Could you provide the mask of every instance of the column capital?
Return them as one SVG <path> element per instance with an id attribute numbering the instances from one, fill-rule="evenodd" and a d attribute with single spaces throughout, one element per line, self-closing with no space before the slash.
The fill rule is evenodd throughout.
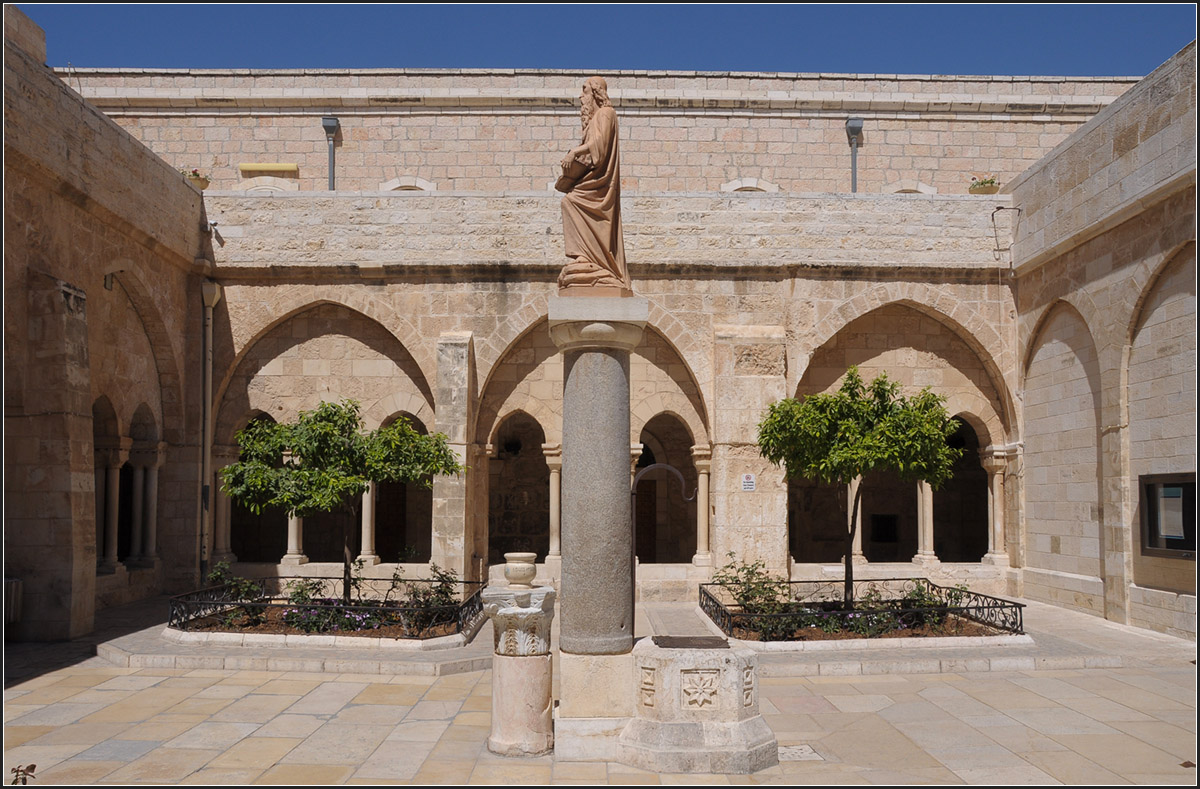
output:
<path id="1" fill-rule="evenodd" d="M 561 444 L 555 443 L 543 443 L 542 448 L 543 454 L 548 467 L 552 471 L 561 471 L 562 465 L 562 451 Z"/>
<path id="2" fill-rule="evenodd" d="M 1003 473 L 1008 464 L 1008 458 L 1002 455 L 989 455 L 981 453 L 980 463 L 984 470 L 991 474 Z"/>
<path id="3" fill-rule="evenodd" d="M 564 297 L 550 296 L 548 314 L 550 337 L 560 351 L 610 348 L 631 351 L 641 339 L 648 317 L 648 300 L 641 297 Z"/>
<path id="4" fill-rule="evenodd" d="M 237 445 L 225 444 L 215 444 L 212 449 L 213 466 L 220 466 L 229 465 L 238 461 L 240 457 L 240 449 Z"/>
<path id="5" fill-rule="evenodd" d="M 691 453 L 694 465 L 698 472 L 707 472 L 711 470 L 712 448 L 708 445 L 696 445 L 691 448 Z"/>
<path id="6" fill-rule="evenodd" d="M 166 442 L 138 442 L 132 448 L 129 455 L 129 460 L 134 466 L 146 468 L 157 468 L 162 466 L 165 460 Z"/>
<path id="7" fill-rule="evenodd" d="M 484 613 L 493 621 L 495 654 L 515 657 L 548 655 L 550 650 L 550 627 L 554 614 L 555 589 L 546 586 L 529 589 L 506 587 L 487 587 L 481 593 Z"/>
<path id="8" fill-rule="evenodd" d="M 95 445 L 95 455 L 101 459 L 106 468 L 119 468 L 128 460 L 133 447 L 133 440 L 127 436 L 116 439 L 103 440 Z"/>

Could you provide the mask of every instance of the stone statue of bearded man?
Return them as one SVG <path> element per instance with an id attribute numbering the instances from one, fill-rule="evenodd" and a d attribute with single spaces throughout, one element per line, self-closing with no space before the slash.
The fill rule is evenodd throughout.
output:
<path id="1" fill-rule="evenodd" d="M 565 193 L 561 201 L 566 255 L 570 260 L 557 278 L 560 290 L 591 296 L 631 296 L 632 290 L 625 260 L 620 212 L 620 184 L 617 117 L 607 94 L 607 85 L 603 78 L 595 76 L 586 80 L 581 91 L 583 143 L 569 151 L 561 163 L 563 174 L 555 188 Z"/>

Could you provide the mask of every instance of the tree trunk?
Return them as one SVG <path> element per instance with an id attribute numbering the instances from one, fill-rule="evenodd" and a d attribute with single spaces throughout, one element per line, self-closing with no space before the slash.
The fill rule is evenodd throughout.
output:
<path id="1" fill-rule="evenodd" d="M 855 487 L 855 493 L 853 499 L 849 496 L 848 484 L 846 498 L 850 509 L 848 516 L 850 525 L 848 530 L 846 546 L 844 556 L 844 576 L 843 609 L 847 611 L 853 610 L 854 604 L 853 581 L 853 549 L 855 532 L 859 526 L 858 522 L 859 504 L 862 493 L 862 482 Z"/>
<path id="2" fill-rule="evenodd" d="M 352 527 L 359 520 L 358 513 L 358 507 L 352 507 L 350 518 L 343 518 L 343 562 L 344 566 L 343 581 L 343 592 L 342 597 L 344 605 L 349 605 L 351 601 L 351 578 L 353 558 L 351 548 Z"/>

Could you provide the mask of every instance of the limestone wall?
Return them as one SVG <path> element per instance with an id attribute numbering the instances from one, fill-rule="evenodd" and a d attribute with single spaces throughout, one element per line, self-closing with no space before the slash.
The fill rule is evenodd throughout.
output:
<path id="1" fill-rule="evenodd" d="M 850 191 L 849 150 L 844 124 L 851 114 L 865 120 L 858 160 L 860 192 L 877 193 L 920 190 L 963 195 L 973 174 L 996 173 L 1004 183 L 1018 175 L 1135 82 L 1129 78 L 1002 77 L 654 72 L 604 72 L 621 123 L 623 188 L 630 192 L 731 190 L 744 187 L 786 192 Z M 327 189 L 327 144 L 319 117 L 337 115 L 342 129 L 335 143 L 337 188 L 358 191 L 405 188 L 496 191 L 547 189 L 563 152 L 578 141 L 578 86 L 591 73 L 552 71 L 373 70 L 353 71 L 78 69 L 60 76 L 175 166 L 212 171 L 215 189 L 250 188 L 264 184 L 238 169 L 241 163 L 295 164 L 296 172 L 277 172 L 285 188 Z"/>
<path id="2" fill-rule="evenodd" d="M 5 571 L 24 582 L 24 607 L 14 633 L 21 638 L 64 639 L 89 632 L 95 605 L 123 601 L 195 581 L 198 484 L 199 399 L 195 390 L 199 369 L 198 280 L 194 260 L 201 252 L 202 197 L 161 160 L 44 68 L 44 36 L 17 8 L 5 7 Z M 116 429 L 127 441 L 150 428 L 169 443 L 159 475 L 158 548 L 164 562 L 97 585 L 97 544 L 92 405 L 100 396 L 112 404 Z"/>
<path id="3" fill-rule="evenodd" d="M 1020 549 L 1025 594 L 1168 632 L 1195 635 L 1194 556 L 1154 557 L 1142 553 L 1138 475 L 1150 473 L 1195 473 L 1195 44 L 1187 47 L 1081 129 L 1012 185 L 1013 203 L 1021 212 L 1013 243 L 1024 401 L 1023 516 Z"/>
<path id="4" fill-rule="evenodd" d="M 1089 121 L 1011 183 L 1007 190 L 1017 195 L 1022 214 L 1013 239 L 1014 261 L 1022 269 L 1037 265 L 1126 220 L 1170 194 L 1195 183 L 1196 117 L 1196 55 L 1194 41 Z"/>

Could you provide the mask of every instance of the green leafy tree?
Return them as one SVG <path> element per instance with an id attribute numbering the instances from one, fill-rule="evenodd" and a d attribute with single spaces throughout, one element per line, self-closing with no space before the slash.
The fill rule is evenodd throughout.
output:
<path id="1" fill-rule="evenodd" d="M 296 423 L 282 424 L 257 419 L 237 434 L 242 460 L 222 469 L 223 489 L 233 499 L 257 514 L 268 508 L 280 508 L 290 516 L 304 517 L 315 514 L 342 511 L 354 515 L 343 524 L 344 602 L 349 603 L 352 586 L 351 569 L 353 560 L 350 547 L 353 524 L 358 522 L 361 500 L 370 482 L 420 482 L 428 486 L 432 475 L 456 474 L 463 471 L 444 434 L 421 435 L 403 419 L 371 432 L 364 432 L 359 404 L 351 399 L 337 404 L 322 402 L 315 410 L 301 413 Z"/>
<path id="2" fill-rule="evenodd" d="M 908 481 L 923 480 L 936 489 L 951 477 L 953 465 L 963 451 L 949 446 L 946 440 L 957 428 L 944 409 L 944 399 L 927 389 L 912 397 L 900 396 L 899 385 L 882 374 L 865 386 L 856 367 L 850 367 L 838 392 L 782 400 L 772 404 L 759 426 L 758 444 L 764 457 L 777 466 L 783 466 L 789 478 L 802 477 L 843 486 L 872 471 L 891 471 Z M 844 609 L 853 608 L 853 544 L 862 491 L 859 485 L 852 502 L 845 502 L 851 512 L 845 547 Z"/>

